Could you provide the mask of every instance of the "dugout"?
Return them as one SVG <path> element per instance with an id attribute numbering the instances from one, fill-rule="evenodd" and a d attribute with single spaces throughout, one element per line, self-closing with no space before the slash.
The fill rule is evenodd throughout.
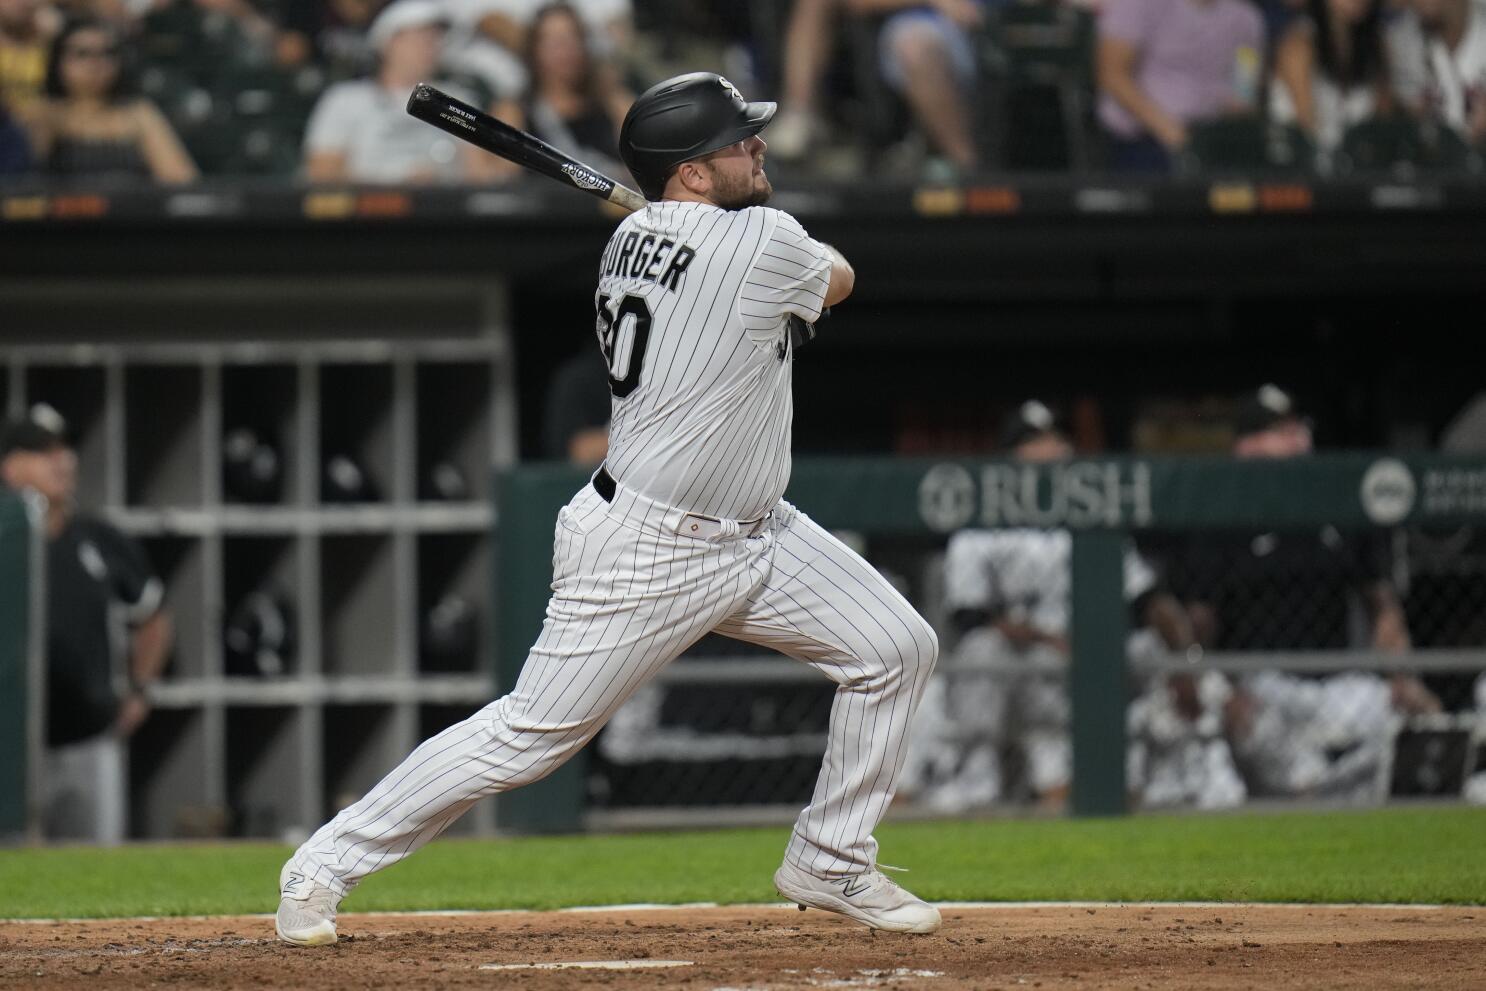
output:
<path id="1" fill-rule="evenodd" d="M 121 510 L 152 540 L 179 587 L 204 589 L 190 607 L 200 646 L 220 634 L 211 596 L 274 578 L 305 603 L 304 674 L 332 675 L 308 684 L 210 682 L 220 667 L 182 661 L 166 716 L 142 743 L 163 770 L 148 778 L 136 835 L 179 835 L 169 804 L 259 806 L 287 790 L 288 804 L 195 828 L 264 835 L 315 817 L 421 738 L 490 697 L 497 645 L 516 627 L 492 622 L 480 630 L 475 662 L 451 671 L 422 670 L 414 625 L 376 626 L 436 585 L 485 601 L 498 586 L 494 562 L 511 549 L 484 465 L 512 466 L 533 452 L 549 373 L 568 354 L 591 345 L 591 282 L 597 253 L 614 220 L 591 202 L 537 184 L 494 190 L 305 190 L 251 185 L 179 191 L 8 187 L 0 197 L 0 406 L 15 411 L 40 385 L 57 384 L 82 400 L 95 463 L 123 466 L 96 474 L 98 503 Z M 1482 310 L 1480 223 L 1486 194 L 1468 177 L 1411 182 L 1132 182 L 1064 177 L 933 188 L 855 186 L 781 191 L 777 204 L 841 247 L 861 273 L 859 297 L 832 317 L 797 366 L 797 452 L 873 456 L 981 453 L 989 424 L 1030 392 L 1068 403 L 1097 400 L 1097 425 L 1079 438 L 1094 451 L 1133 447 L 1144 400 L 1234 394 L 1270 378 L 1290 384 L 1314 416 L 1324 445 L 1421 451 L 1480 383 L 1470 363 L 1445 360 L 1461 314 Z M 298 439 L 288 497 L 263 511 L 215 504 L 215 453 L 224 414 L 257 398 Z M 370 449 L 370 467 L 398 482 L 371 505 L 321 512 L 315 451 L 339 436 Z M 418 443 L 444 431 L 458 436 L 450 452 L 474 487 L 460 505 L 430 507 L 417 488 Z M 184 431 L 154 438 L 110 427 L 153 412 Z M 386 644 L 386 661 L 360 666 L 335 644 Z M 326 579 L 345 580 L 347 596 L 326 598 Z M 323 743 L 336 735 L 355 742 L 337 751 Z M 459 551 L 467 534 L 483 534 L 474 550 Z M 451 410 L 427 397 L 462 396 Z"/>

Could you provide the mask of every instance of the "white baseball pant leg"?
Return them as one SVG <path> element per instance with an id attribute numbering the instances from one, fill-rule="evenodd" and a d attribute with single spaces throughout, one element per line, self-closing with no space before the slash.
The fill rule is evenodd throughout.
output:
<path id="1" fill-rule="evenodd" d="M 394 864 L 430 841 L 482 798 L 539 780 L 581 749 L 635 690 L 736 608 L 751 589 L 754 562 L 771 542 L 763 538 L 710 541 L 676 535 L 677 514 L 622 489 L 611 506 L 588 486 L 559 513 L 554 546 L 554 585 L 543 628 L 511 693 L 425 741 L 359 801 L 347 807 L 313 835 L 291 858 L 292 868 L 343 895 L 368 874 Z"/>
<path id="2" fill-rule="evenodd" d="M 554 553 L 554 588 L 543 629 L 511 694 L 427 740 L 366 795 L 318 830 L 291 858 L 293 869 L 343 895 L 364 877 L 402 859 L 433 839 L 481 798 L 541 779 L 582 748 L 634 691 L 709 630 L 776 647 L 819 668 L 838 684 L 826 758 L 812 803 L 802 813 L 787 855 L 798 866 L 821 873 L 852 873 L 876 862 L 872 830 L 888 808 L 906 748 L 908 725 L 938 653 L 933 631 L 874 569 L 812 522 L 782 502 L 760 536 L 707 541 L 676 534 L 681 514 L 621 488 L 611 506 L 588 487 L 559 514 Z"/>
<path id="3" fill-rule="evenodd" d="M 785 859 L 803 871 L 823 878 L 858 873 L 875 865 L 877 845 L 871 834 L 891 803 L 908 749 L 911 720 L 930 678 L 939 648 L 934 630 L 878 571 L 803 513 L 781 501 L 771 522 L 775 546 L 757 566 L 765 571 L 741 609 L 717 626 L 715 632 L 772 648 L 815 667 L 837 684 L 829 725 L 828 746 L 812 800 L 797 819 Z"/>

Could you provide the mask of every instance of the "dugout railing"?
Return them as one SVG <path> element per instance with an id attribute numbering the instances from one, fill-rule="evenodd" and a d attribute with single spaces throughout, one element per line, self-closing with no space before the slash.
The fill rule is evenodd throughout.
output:
<path id="1" fill-rule="evenodd" d="M 37 796 L 41 781 L 42 725 L 40 717 L 44 704 L 44 663 L 45 597 L 42 593 L 45 578 L 44 507 L 41 501 L 23 497 L 0 487 L 0 837 L 40 839 L 42 826 Z"/>
<path id="2" fill-rule="evenodd" d="M 1070 654 L 1067 670 L 1073 770 L 1069 810 L 1080 815 L 1122 814 L 1129 810 L 1127 726 L 1131 671 L 1125 643 L 1130 622 L 1123 591 L 1124 557 L 1133 537 L 1150 534 L 1187 535 L 1223 530 L 1282 531 L 1326 527 L 1377 533 L 1486 523 L 1486 462 L 1478 458 L 1350 452 L 1263 463 L 1218 457 L 1086 459 L 1040 466 L 985 460 L 797 458 L 788 497 L 822 524 L 861 540 L 872 563 L 891 570 L 895 549 L 907 542 L 932 549 L 960 528 L 1059 527 L 1072 532 Z M 499 548 L 497 567 L 498 685 L 512 685 L 541 624 L 550 579 L 552 522 L 559 507 L 586 481 L 587 473 L 564 465 L 524 465 L 503 474 L 498 485 Z M 1479 672 L 1486 670 L 1485 638 L 1479 642 L 1396 651 L 1208 651 L 1199 658 L 1158 653 L 1142 657 L 1136 674 L 1214 671 L 1238 678 L 1260 669 L 1293 668 L 1316 676 L 1349 670 Z M 541 783 L 500 797 L 499 827 L 514 831 L 559 831 L 583 827 L 596 784 L 590 761 L 604 760 L 601 742 Z M 670 687 L 696 683 L 741 686 L 775 678 L 786 695 L 829 684 L 800 665 L 747 656 L 681 658 L 664 677 Z M 1406 730 L 1456 730 L 1467 735 L 1472 754 L 1482 745 L 1479 715 L 1467 712 L 1395 721 L 1384 729 L 1390 741 Z M 810 760 L 823 748 L 823 726 L 806 722 L 797 734 L 777 733 L 771 743 Z M 943 590 L 909 574 L 909 595 L 937 626 L 945 620 L 935 601 Z M 693 734 L 670 741 L 704 756 L 707 747 L 727 747 L 728 735 Z M 633 823 L 689 821 L 656 811 L 624 820 Z M 663 747 L 644 748 L 648 722 L 630 736 L 652 757 Z M 673 779 L 657 786 L 674 792 L 689 785 Z M 1391 757 L 1367 772 L 1386 777 Z"/>

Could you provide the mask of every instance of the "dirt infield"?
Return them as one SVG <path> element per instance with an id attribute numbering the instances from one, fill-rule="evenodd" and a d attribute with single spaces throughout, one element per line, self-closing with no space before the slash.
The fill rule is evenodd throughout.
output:
<path id="1" fill-rule="evenodd" d="M 384 988 L 680 989 L 890 988 L 911 991 L 957 988 L 1171 988 L 1486 988 L 1486 910 L 1261 906 L 1187 907 L 1058 907 L 946 908 L 944 929 L 933 937 L 877 934 L 821 912 L 772 907 L 432 916 L 348 915 L 341 919 L 342 942 L 330 948 L 297 949 L 274 942 L 269 918 L 31 923 L 0 923 L 0 987 L 57 988 Z M 528 964 L 622 961 L 637 969 L 533 969 Z M 519 965 L 514 969 L 481 969 L 482 965 Z"/>

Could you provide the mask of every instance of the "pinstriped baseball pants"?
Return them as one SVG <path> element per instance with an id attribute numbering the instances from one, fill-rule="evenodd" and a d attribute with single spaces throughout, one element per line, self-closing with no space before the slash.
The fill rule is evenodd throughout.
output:
<path id="1" fill-rule="evenodd" d="M 714 632 L 772 648 L 815 667 L 837 684 L 823 765 L 811 802 L 797 819 L 784 859 L 819 877 L 857 873 L 875 864 L 873 830 L 888 809 L 905 756 L 909 725 L 937 657 L 937 636 L 906 600 L 864 560 L 786 502 L 779 503 L 758 535 L 703 539 L 677 534 L 684 512 L 653 502 L 621 486 L 610 504 L 589 485 L 560 511 L 555 533 L 553 590 L 543 628 L 512 692 L 424 742 L 367 794 L 318 830 L 289 861 L 294 869 L 343 894 L 370 873 L 393 864 L 430 841 L 481 798 L 541 779 L 583 747 L 630 695 L 705 633 Z"/>

